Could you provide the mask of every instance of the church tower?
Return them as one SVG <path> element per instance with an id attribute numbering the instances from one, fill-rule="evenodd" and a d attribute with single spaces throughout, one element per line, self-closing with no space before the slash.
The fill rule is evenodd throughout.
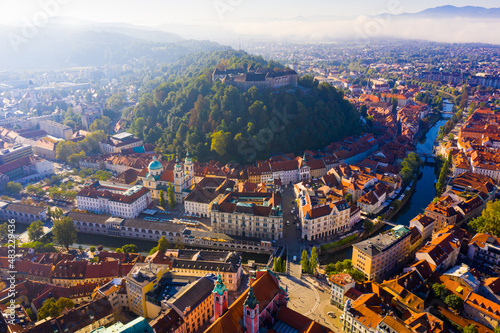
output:
<path id="1" fill-rule="evenodd" d="M 223 282 L 219 271 L 217 278 L 217 282 L 213 291 L 214 315 L 214 321 L 224 314 L 224 313 L 228 308 L 228 291 Z"/>
<path id="2" fill-rule="evenodd" d="M 182 190 L 183 190 L 182 186 L 183 182 L 183 175 L 182 166 L 181 166 L 178 158 L 176 158 L 176 163 L 174 167 L 174 186 L 175 198 L 177 203 L 182 203 L 181 196 Z"/>
<path id="3" fill-rule="evenodd" d="M 190 188 L 192 185 L 194 181 L 194 168 L 192 160 L 189 154 L 189 152 L 187 152 L 184 166 L 184 170 L 186 179 L 186 188 Z"/>
<path id="4" fill-rule="evenodd" d="M 244 326 L 246 330 L 245 333 L 255 333 L 259 332 L 259 305 L 254 293 L 251 285 L 249 289 L 248 295 L 243 305 L 244 309 L 243 310 L 243 316 Z"/>

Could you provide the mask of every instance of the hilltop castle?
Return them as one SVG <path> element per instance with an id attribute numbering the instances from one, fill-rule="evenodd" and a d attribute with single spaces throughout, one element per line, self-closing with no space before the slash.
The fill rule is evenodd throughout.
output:
<path id="1" fill-rule="evenodd" d="M 236 87 L 241 90 L 247 90 L 251 87 L 256 87 L 260 89 L 274 88 L 274 89 L 288 86 L 292 88 L 297 88 L 298 84 L 298 75 L 294 70 L 290 69 L 275 70 L 267 68 L 259 68 L 255 70 L 251 69 L 247 71 L 243 69 L 228 69 L 223 71 L 216 68 L 212 75 L 212 81 L 214 82 L 219 79 L 226 84 L 234 85 Z"/>

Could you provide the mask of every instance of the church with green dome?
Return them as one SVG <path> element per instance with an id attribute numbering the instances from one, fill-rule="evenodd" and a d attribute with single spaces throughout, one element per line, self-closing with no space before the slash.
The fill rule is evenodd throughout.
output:
<path id="1" fill-rule="evenodd" d="M 168 200 L 168 188 L 170 183 L 174 187 L 175 199 L 177 204 L 182 204 L 185 197 L 189 194 L 194 182 L 194 166 L 188 152 L 183 163 L 177 157 L 175 160 L 167 161 L 161 161 L 155 155 L 147 167 L 141 171 L 138 176 L 139 181 L 141 181 L 143 186 L 149 189 L 151 192 L 152 199 L 159 200 L 162 189 L 163 191 L 165 199 Z"/>

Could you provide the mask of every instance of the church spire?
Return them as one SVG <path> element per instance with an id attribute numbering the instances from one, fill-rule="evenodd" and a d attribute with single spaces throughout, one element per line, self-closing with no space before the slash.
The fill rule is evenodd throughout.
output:
<path id="1" fill-rule="evenodd" d="M 252 285 L 249 289 L 248 295 L 244 303 L 244 306 L 246 306 L 250 308 L 251 309 L 255 309 L 258 304 L 258 302 L 255 296 Z"/>

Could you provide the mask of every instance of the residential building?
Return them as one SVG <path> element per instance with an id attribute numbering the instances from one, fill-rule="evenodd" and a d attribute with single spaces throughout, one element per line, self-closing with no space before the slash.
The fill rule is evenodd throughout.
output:
<path id="1" fill-rule="evenodd" d="M 68 310 L 64 312 L 59 316 L 55 318 L 38 321 L 33 327 L 28 328 L 22 333 L 30 333 L 51 332 L 55 331 L 71 333 L 90 333 L 102 326 L 108 326 L 115 320 L 111 305 L 106 298 L 101 298 L 88 303 Z"/>
<path id="2" fill-rule="evenodd" d="M 341 273 L 339 274 L 334 274 L 330 276 L 329 280 L 331 284 L 330 304 L 334 305 L 341 309 L 342 309 L 345 303 L 344 295 L 346 294 L 348 290 L 355 287 L 355 281 L 349 274 L 345 273 Z"/>
<path id="3" fill-rule="evenodd" d="M 435 202 L 430 203 L 426 208 L 424 214 L 429 217 L 435 220 L 434 225 L 433 233 L 435 233 L 449 225 L 455 225 L 457 220 L 457 211 L 450 206 L 455 203 L 453 199 L 449 196 L 446 195 L 441 197 Z"/>
<path id="4" fill-rule="evenodd" d="M 40 121 L 40 129 L 45 131 L 49 134 L 57 138 L 63 139 L 65 140 L 69 140 L 72 138 L 73 134 L 73 130 L 69 126 L 62 124 L 49 120 L 43 120 L 45 121 Z"/>
<path id="5" fill-rule="evenodd" d="M 433 239 L 416 253 L 416 260 L 426 260 L 438 271 L 443 271 L 455 265 L 460 250 L 461 242 L 453 233 L 445 233 Z"/>
<path id="6" fill-rule="evenodd" d="M 434 224 L 435 220 L 423 214 L 419 214 L 414 218 L 410 221 L 410 227 L 415 227 L 419 231 L 422 236 L 422 238 L 423 242 L 424 242 L 432 236 L 432 233 L 434 229 Z"/>
<path id="7" fill-rule="evenodd" d="M 214 281 L 206 277 L 202 277 L 195 282 L 188 285 L 184 290 L 182 288 L 175 296 L 163 302 L 168 306 L 174 309 L 181 317 L 184 323 L 186 333 L 193 333 L 199 331 L 199 329 L 213 317 L 214 309 L 213 291 L 214 289 Z"/>
<path id="8" fill-rule="evenodd" d="M 463 309 L 463 313 L 465 316 L 467 318 L 477 322 L 493 330 L 500 325 L 500 304 L 496 303 L 479 295 L 474 292 L 470 292 L 464 301 Z"/>
<path id="9" fill-rule="evenodd" d="M 12 146 L 13 147 L 2 149 L 0 151 L 0 165 L 15 161 L 19 159 L 24 157 L 28 157 L 33 155 L 33 151 L 31 145 L 16 144 Z"/>
<path id="10" fill-rule="evenodd" d="M 495 236 L 490 235 L 485 233 L 478 233 L 469 241 L 468 246 L 467 256 L 470 260 L 475 261 L 484 261 L 496 265 L 500 265 L 500 238 Z"/>
<path id="11" fill-rule="evenodd" d="M 154 318 L 158 316 L 157 310 L 148 308 L 146 302 L 146 294 L 151 291 L 157 288 L 159 280 L 168 269 L 168 266 L 148 263 L 137 263 L 124 279 L 125 279 L 126 287 L 128 298 L 128 308 L 136 314 L 145 318 Z M 153 313 L 149 313 L 148 309 Z"/>
<path id="12" fill-rule="evenodd" d="M 90 185 L 85 187 L 77 193 L 76 199 L 78 208 L 84 210 L 102 214 L 107 214 L 127 218 L 134 218 L 149 207 L 152 203 L 150 191 L 145 187 L 138 185 L 131 185 L 100 181 L 96 181 Z"/>
<path id="13" fill-rule="evenodd" d="M 151 326 L 156 333 L 160 332 L 173 333 L 186 333 L 185 324 L 183 318 L 173 308 L 169 308 L 163 312 L 157 317 L 150 322 Z"/>
<path id="14" fill-rule="evenodd" d="M 241 279 L 243 275 L 241 255 L 239 253 L 227 251 L 201 250 L 180 249 L 169 249 L 165 255 L 172 258 L 171 270 L 177 274 L 188 276 L 204 276 L 210 274 L 216 274 L 220 275 L 223 282 L 230 291 L 236 291 L 240 285 Z"/>
<path id="15" fill-rule="evenodd" d="M 406 260 L 410 252 L 410 244 L 411 234 L 410 230 L 406 227 L 400 225 L 393 228 L 388 231 L 366 240 L 353 245 L 353 249 L 352 262 L 353 266 L 363 272 L 366 278 L 370 280 L 381 280 L 395 268 Z"/>
<path id="16" fill-rule="evenodd" d="M 376 333 L 378 325 L 382 322 L 383 318 L 384 307 L 382 306 L 382 302 L 376 293 L 368 293 L 362 295 L 352 303 L 348 300 L 345 305 L 344 312 L 343 331 L 346 333 Z"/>

